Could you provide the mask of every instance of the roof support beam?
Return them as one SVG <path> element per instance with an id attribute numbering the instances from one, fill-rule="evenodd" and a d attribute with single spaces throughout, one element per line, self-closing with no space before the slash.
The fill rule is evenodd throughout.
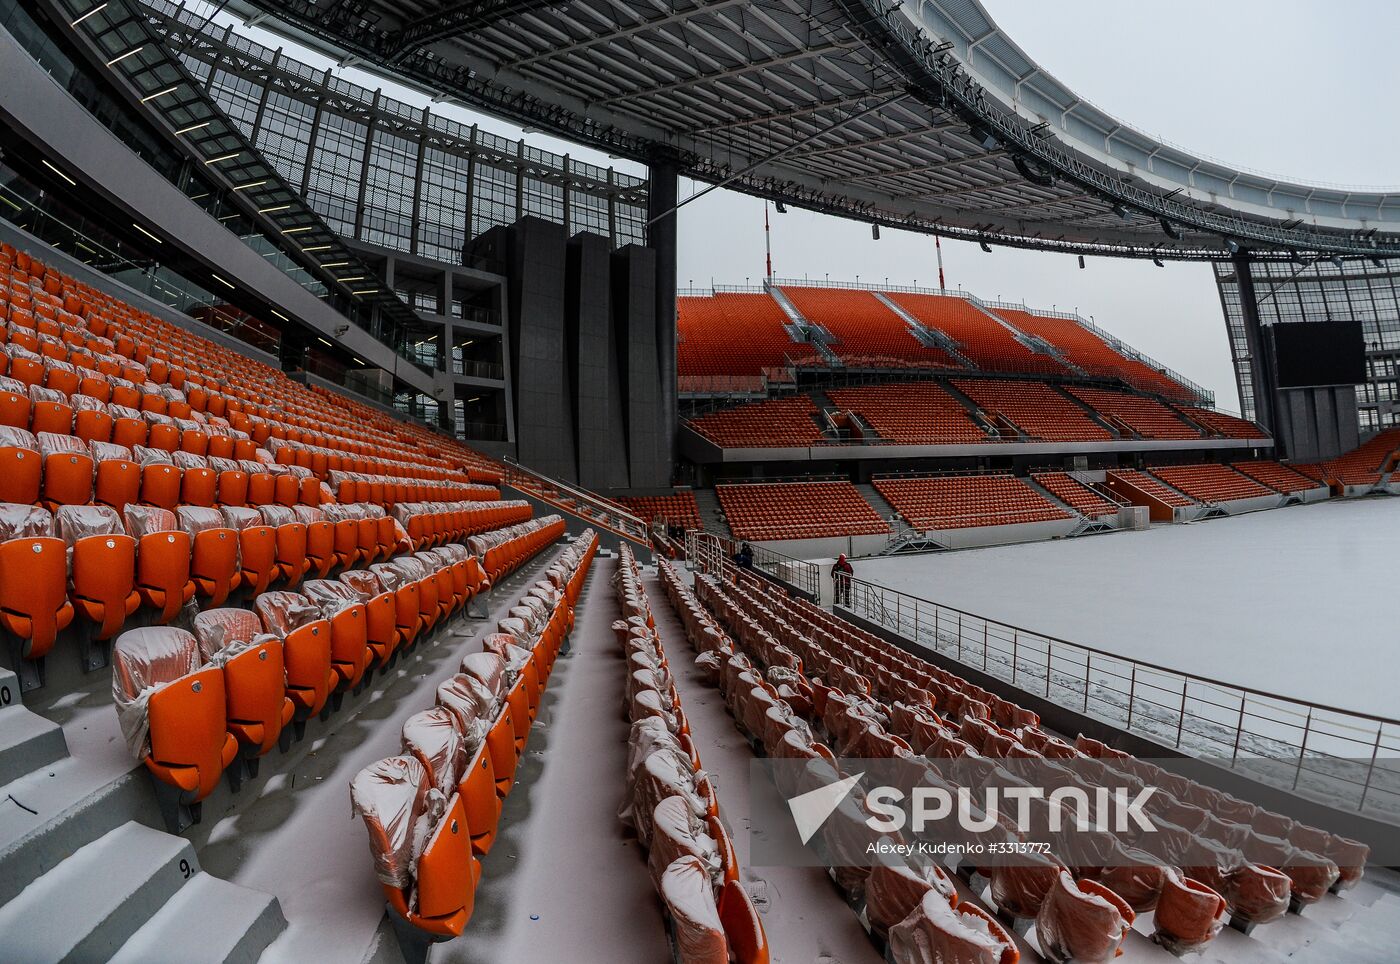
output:
<path id="1" fill-rule="evenodd" d="M 694 6 L 636 23 L 628 27 L 552 48 L 546 51 L 503 64 L 503 69 L 512 70 L 551 60 L 582 50 L 628 38 L 638 34 L 655 31 L 674 23 L 686 21 L 698 15 L 717 12 L 726 8 L 747 3 L 749 0 L 702 0 Z"/>
<path id="2" fill-rule="evenodd" d="M 641 98 L 654 96 L 778 67 L 792 63 L 816 58 L 850 49 L 849 45 L 833 44 L 821 47 L 799 50 L 780 56 L 760 61 L 754 61 L 709 74 L 701 74 L 678 81 L 613 97 L 601 102 L 604 107 Z"/>
<path id="3" fill-rule="evenodd" d="M 466 2 L 451 3 L 431 13 L 408 22 L 392 38 L 385 53 L 385 61 L 392 66 L 410 53 L 427 44 L 450 39 L 485 28 L 512 16 L 557 5 L 557 0 L 466 0 Z"/>

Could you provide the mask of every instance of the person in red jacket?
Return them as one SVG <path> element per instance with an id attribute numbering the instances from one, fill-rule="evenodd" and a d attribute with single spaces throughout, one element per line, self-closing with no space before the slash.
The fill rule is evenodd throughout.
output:
<path id="1" fill-rule="evenodd" d="M 853 575 L 853 568 L 845 554 L 840 554 L 832 569 L 832 576 L 834 587 L 834 603 L 850 606 L 851 588 L 851 579 Z"/>

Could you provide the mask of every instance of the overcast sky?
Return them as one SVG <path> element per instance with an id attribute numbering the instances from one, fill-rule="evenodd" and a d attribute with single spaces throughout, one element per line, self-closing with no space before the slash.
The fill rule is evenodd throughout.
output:
<path id="1" fill-rule="evenodd" d="M 993 17 L 1031 57 L 1086 99 L 1140 129 L 1198 153 L 1287 178 L 1361 185 L 1400 185 L 1400 128 L 1392 114 L 1400 73 L 1392 46 L 1400 31 L 1400 4 L 1371 0 L 1176 0 L 1169 4 L 1128 3 L 1123 0 L 984 0 Z M 1042 307 L 1074 308 L 1154 358 L 1216 392 L 1220 407 L 1239 409 L 1219 301 L 1209 266 L 1091 258 L 1082 272 L 1073 257 L 995 247 L 991 255 L 966 242 L 943 243 L 947 287 Z M 772 218 L 775 275 L 937 286 L 933 239 L 888 229 L 874 242 L 868 226 L 797 211 Z M 764 272 L 763 203 L 729 191 L 715 191 L 683 209 L 680 218 L 680 285 L 757 282 Z M 529 134 L 532 144 L 639 174 L 639 168 L 538 134 Z M 518 127 L 446 104 L 434 108 L 507 136 L 521 137 Z M 428 99 L 348 68 L 341 75 L 420 105 Z M 255 29 L 249 34 L 275 47 L 283 42 Z M 701 187 L 683 182 L 682 198 Z"/>

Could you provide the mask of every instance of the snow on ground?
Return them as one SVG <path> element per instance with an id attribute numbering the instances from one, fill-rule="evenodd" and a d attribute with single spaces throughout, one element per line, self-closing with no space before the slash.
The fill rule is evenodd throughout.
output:
<path id="1" fill-rule="evenodd" d="M 1400 586 L 1395 577 L 1400 546 L 1400 502 L 1384 498 L 1325 502 L 1188 525 L 1157 526 L 1150 530 L 975 550 L 856 561 L 855 576 L 960 609 L 1107 651 L 1279 694 L 1387 716 L 1400 716 L 1400 661 L 1395 653 L 1400 632 Z"/>

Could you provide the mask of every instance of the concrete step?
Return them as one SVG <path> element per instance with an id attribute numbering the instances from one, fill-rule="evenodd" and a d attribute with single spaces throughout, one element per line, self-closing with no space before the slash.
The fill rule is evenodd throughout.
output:
<path id="1" fill-rule="evenodd" d="M 194 848 L 184 839 L 130 821 L 81 848 L 31 884 L 0 910 L 0 934 L 5 934 L 5 955 L 9 960 L 54 962 L 107 960 L 124 943 L 199 870 Z"/>
<path id="2" fill-rule="evenodd" d="M 121 946 L 109 964 L 158 964 L 164 962 L 187 964 L 253 964 L 286 927 L 277 899 L 270 895 L 231 883 L 201 871 L 193 876 Z"/>
<path id="3" fill-rule="evenodd" d="M 86 762 L 69 756 L 0 787 L 0 881 L 0 905 L 12 900 L 28 885 L 58 867 L 69 855 L 131 820 L 154 826 L 160 819 L 150 777 L 143 769 L 114 773 Z"/>
<path id="4" fill-rule="evenodd" d="M 0 785 L 6 784 L 69 755 L 61 726 L 19 705 L 10 705 L 0 708 Z"/>

